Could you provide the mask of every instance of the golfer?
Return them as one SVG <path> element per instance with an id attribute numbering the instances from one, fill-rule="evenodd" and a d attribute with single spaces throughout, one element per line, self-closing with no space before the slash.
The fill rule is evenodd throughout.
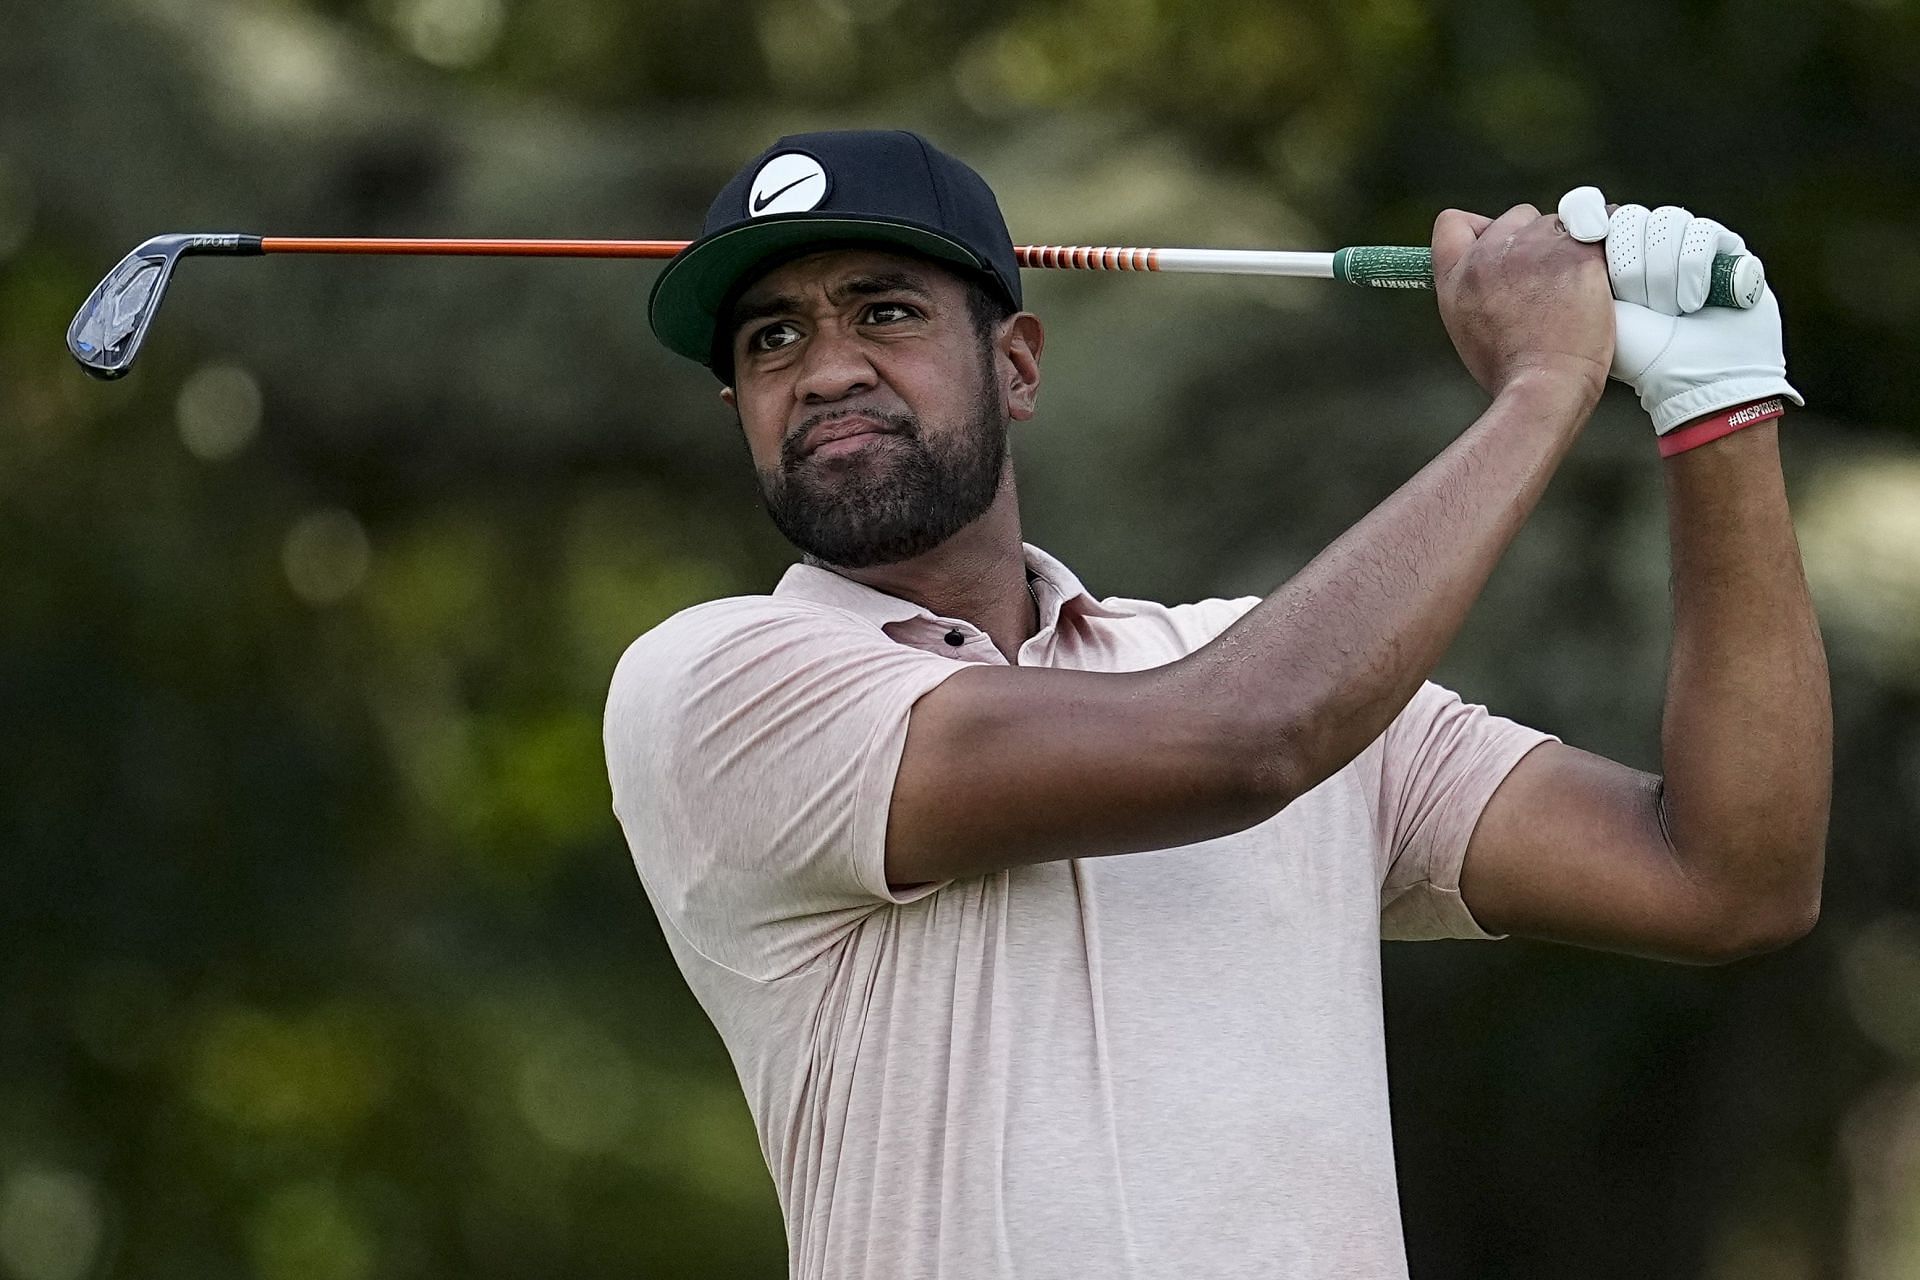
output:
<path id="1" fill-rule="evenodd" d="M 802 555 L 770 594 L 717 600 L 682 611 L 633 642 L 613 677 L 604 730 L 615 807 L 672 952 L 735 1061 L 785 1215 L 792 1276 L 823 1280 L 1404 1276 L 1382 1033 L 1379 939 L 1523 935 L 1693 962 L 1728 960 L 1796 939 L 1816 919 L 1831 774 L 1827 674 L 1784 496 L 1773 421 L 1791 399 L 1773 296 L 1748 311 L 1703 307 L 1713 253 L 1743 249 L 1736 235 L 1685 212 L 1570 198 L 1561 215 L 1442 213 L 1432 235 L 1440 317 L 1491 405 L 1415 476 L 1267 597 L 1174 604 L 1091 594 L 1065 564 L 1024 541 L 1008 432 L 1037 412 L 1044 347 L 994 195 L 974 171 L 909 132 L 844 132 L 783 137 L 725 186 L 696 241 L 658 278 L 649 313 L 659 339 L 718 375 L 777 527 Z M 1670 507 L 1674 624 L 1658 776 L 1635 771 L 1488 712 L 1427 681 L 1484 583 L 1592 413 L 1610 374 L 1632 382 L 1653 420 Z"/>

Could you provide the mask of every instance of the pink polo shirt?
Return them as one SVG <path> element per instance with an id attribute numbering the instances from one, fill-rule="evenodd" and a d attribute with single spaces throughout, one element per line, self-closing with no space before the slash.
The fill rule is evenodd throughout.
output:
<path id="1" fill-rule="evenodd" d="M 1158 1280 L 1163 1277 L 1404 1277 L 1389 1124 L 1377 945 L 1381 938 L 1484 937 L 1458 895 L 1459 868 L 1475 822 L 1499 781 L 1528 750 L 1548 739 L 1429 684 L 1359 758 L 1270 820 L 1235 835 L 1156 852 L 1056 862 L 903 891 L 888 888 L 882 855 L 891 789 L 914 701 L 965 664 L 1006 661 L 983 632 L 818 568 L 797 565 L 771 595 L 723 599 L 684 610 L 633 642 L 613 678 L 604 731 L 615 809 L 673 953 L 734 1059 L 784 1211 L 793 1277 L 884 1280 Z M 1166 664 L 1205 644 L 1258 602 L 1255 597 L 1180 605 L 1091 597 L 1061 563 L 1029 545 L 1042 627 L 1017 653 L 1021 665 L 1124 672 Z"/>

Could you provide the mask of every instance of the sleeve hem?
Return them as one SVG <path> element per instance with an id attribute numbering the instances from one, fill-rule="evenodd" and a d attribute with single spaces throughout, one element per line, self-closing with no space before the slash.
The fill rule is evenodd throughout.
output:
<path id="1" fill-rule="evenodd" d="M 1446 852 L 1432 861 L 1427 877 L 1408 883 L 1390 899 L 1382 901 L 1382 935 L 1384 940 L 1425 940 L 1447 938 L 1487 941 L 1499 941 L 1508 935 L 1488 933 L 1473 915 L 1459 887 L 1468 845 L 1488 802 L 1516 765 L 1534 749 L 1546 743 L 1561 741 L 1554 735 L 1515 724 L 1514 730 L 1485 747 L 1484 784 L 1477 795 L 1467 795 L 1454 802 L 1448 825 L 1456 829 L 1436 837 L 1436 844 Z"/>
<path id="2" fill-rule="evenodd" d="M 1501 749 L 1493 754 L 1495 759 L 1506 756 L 1491 778 L 1491 783 L 1472 807 L 1472 820 L 1457 843 L 1457 853 L 1452 853 L 1437 870 L 1441 872 L 1444 883 L 1429 882 L 1432 888 L 1457 910 L 1457 919 L 1470 929 L 1469 938 L 1475 940 L 1502 940 L 1510 935 L 1489 933 L 1473 915 L 1460 888 L 1460 880 L 1468 847 L 1488 803 L 1519 762 L 1541 745 L 1560 740 L 1553 735 L 1534 730 L 1530 739 L 1518 737 L 1501 745 Z"/>

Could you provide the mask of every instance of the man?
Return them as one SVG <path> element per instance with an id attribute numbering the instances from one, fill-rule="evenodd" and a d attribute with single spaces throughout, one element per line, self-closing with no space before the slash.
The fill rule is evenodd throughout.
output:
<path id="1" fill-rule="evenodd" d="M 1826 668 L 1785 504 L 1773 425 L 1786 384 L 1777 306 L 1702 310 L 1712 252 L 1742 246 L 1717 223 L 1569 197 L 1566 225 L 1523 204 L 1496 219 L 1447 211 L 1432 241 L 1442 320 L 1492 405 L 1439 456 L 1265 601 L 1095 600 L 1060 562 L 1023 543 L 1007 430 L 1035 413 L 1043 346 L 994 197 L 976 174 L 910 133 L 829 133 L 783 138 L 727 185 L 698 240 L 657 281 L 650 318 L 663 342 L 713 369 L 741 426 L 773 520 L 806 557 L 767 595 L 689 608 L 634 642 L 614 677 L 605 727 L 615 806 L 675 957 L 734 1056 L 780 1196 L 795 1277 L 1403 1277 L 1381 1026 L 1378 939 L 1515 933 L 1692 961 L 1725 960 L 1798 937 L 1816 916 L 1830 777 Z M 1675 631 L 1663 730 L 1664 779 L 1633 771 L 1466 704 L 1425 679 L 1593 409 L 1610 371 L 1634 381 L 1659 430 L 1672 514 Z"/>

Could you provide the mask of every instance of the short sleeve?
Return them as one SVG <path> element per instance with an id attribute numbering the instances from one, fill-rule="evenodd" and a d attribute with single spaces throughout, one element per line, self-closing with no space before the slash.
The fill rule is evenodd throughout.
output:
<path id="1" fill-rule="evenodd" d="M 1554 737 L 1488 712 L 1484 706 L 1466 703 L 1449 690 L 1428 681 L 1373 746 L 1378 753 L 1377 823 L 1383 862 L 1381 898 L 1383 937 L 1401 939 L 1488 938 L 1463 903 L 1458 884 L 1467 847 L 1483 808 L 1514 765 L 1532 749 Z"/>
<path id="2" fill-rule="evenodd" d="M 605 715 L 604 738 L 614 807 L 653 905 L 684 938 L 710 960 L 758 981 L 799 970 L 879 905 L 923 897 L 939 884 L 895 893 L 886 883 L 883 857 L 888 809 L 912 706 L 918 698 L 967 664 L 900 645 L 873 623 L 828 606 L 743 597 L 704 605 L 677 615 L 634 642 L 615 671 Z"/>

